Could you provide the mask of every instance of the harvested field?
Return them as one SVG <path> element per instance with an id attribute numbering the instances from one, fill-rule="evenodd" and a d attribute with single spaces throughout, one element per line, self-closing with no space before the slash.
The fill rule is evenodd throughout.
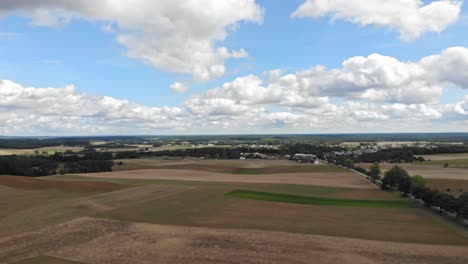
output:
<path id="1" fill-rule="evenodd" d="M 168 169 L 152 169 L 150 170 L 140 170 L 122 171 L 87 174 L 80 174 L 80 176 L 96 177 L 101 178 L 118 178 L 141 179 L 160 179 L 186 181 L 228 182 L 257 183 L 297 184 L 341 187 L 356 188 L 377 188 L 362 177 L 354 173 L 349 172 L 337 173 L 328 172 L 320 173 L 290 173 L 268 174 L 237 174 L 237 175 L 213 172 L 188 170 Z"/>
<path id="2" fill-rule="evenodd" d="M 4 148 L 0 149 L 0 156 L 5 155 L 33 155 L 37 150 L 40 154 L 41 153 L 47 152 L 49 154 L 53 154 L 56 152 L 64 152 L 68 150 L 71 151 L 75 152 L 80 151 L 84 149 L 83 147 L 73 147 L 59 146 L 55 146 L 53 147 L 48 147 L 33 149 L 6 149 Z"/>
<path id="3" fill-rule="evenodd" d="M 428 161 L 420 163 L 416 163 L 419 165 L 423 165 L 428 166 L 426 165 L 439 166 L 444 167 L 445 164 L 448 164 L 448 167 L 453 168 L 451 167 L 459 168 L 463 168 L 468 169 L 468 158 L 463 158 L 465 159 L 456 159 L 444 160 Z"/>
<path id="4" fill-rule="evenodd" d="M 48 256 L 40 256 L 29 259 L 16 262 L 10 264 L 83 264 L 85 263 L 73 261 L 62 259 L 57 258 Z"/>
<path id="5" fill-rule="evenodd" d="M 176 165 L 169 165 L 159 166 L 158 169 L 167 169 L 188 170 L 201 171 L 216 172 L 232 174 L 270 174 L 289 173 L 312 172 L 310 173 L 325 172 L 323 173 L 332 172 L 347 172 L 347 170 L 337 166 L 323 165 L 302 165 L 296 164 L 296 166 L 279 166 L 257 167 L 240 167 L 221 165 L 195 164 L 180 164 Z"/>
<path id="6" fill-rule="evenodd" d="M 448 193 L 456 197 L 457 197 L 464 193 L 464 192 L 468 192 L 468 180 L 464 180 L 444 179 L 427 179 L 427 187 L 443 192 Z"/>
<path id="7" fill-rule="evenodd" d="M 81 181 L 77 182 L 63 181 L 50 181 L 39 178 L 28 177 L 14 176 L 8 176 L 0 175 L 0 186 L 6 186 L 12 188 L 28 190 L 36 190 L 53 189 L 71 192 L 108 192 L 122 189 L 127 187 L 119 184 L 112 183 L 102 182 L 91 182 Z"/>
<path id="8" fill-rule="evenodd" d="M 0 192 L 0 198 L 8 198 L 1 201 L 0 205 L 3 210 L 0 214 L 0 237 L 4 236 L 32 230 L 41 227 L 52 224 L 70 220 L 78 217 L 91 216 L 121 207 L 132 207 L 133 205 L 145 202 L 149 204 L 156 203 L 158 199 L 179 193 L 189 189 L 190 187 L 149 185 L 150 186 L 142 186 L 110 192 L 106 192 L 97 194 L 91 193 L 73 193 L 48 189 L 44 190 L 25 191 L 19 190 L 12 191 L 4 195 Z"/>
<path id="9" fill-rule="evenodd" d="M 452 160 L 463 159 L 468 159 L 468 153 L 461 153 L 459 154 L 444 154 L 426 155 L 422 155 L 423 158 L 427 160 L 436 161 Z"/>
<path id="10" fill-rule="evenodd" d="M 436 215 L 419 208 L 369 208 L 291 204 L 243 199 L 226 196 L 225 193 L 233 190 L 231 185 L 207 187 L 202 186 L 188 190 L 179 194 L 158 199 L 157 202 L 144 200 L 130 206 L 123 206 L 97 214 L 98 217 L 120 220 L 152 223 L 157 224 L 220 228 L 267 230 L 344 237 L 390 241 L 421 243 L 450 244 L 468 244 L 468 239 L 462 236 L 463 230 L 436 221 Z M 318 196 L 320 189 L 310 189 L 308 196 Z M 329 194 L 320 197 L 334 197 L 336 190 Z M 281 192 L 294 194 L 293 190 Z M 270 192 L 273 190 L 265 189 L 255 189 Z"/>
<path id="11" fill-rule="evenodd" d="M 336 187 L 312 185 L 284 184 L 260 183 L 231 183 L 227 184 L 223 182 L 182 181 L 172 180 L 146 179 L 118 178 L 105 178 L 85 177 L 73 175 L 62 175 L 58 176 L 50 176 L 45 178 L 53 180 L 84 181 L 92 181 L 109 182 L 127 185 L 160 185 L 177 186 L 200 187 L 228 187 L 232 189 L 253 188 L 260 190 L 279 192 L 302 195 L 311 195 L 323 197 L 329 197 L 355 199 L 379 199 L 386 200 L 398 198 L 400 197 L 398 195 L 388 192 L 384 192 L 376 188 L 369 189 L 357 188 Z"/>
<path id="12" fill-rule="evenodd" d="M 26 155 L 33 154 L 35 149 L 0 149 L 0 156 L 17 155 Z"/>
<path id="13" fill-rule="evenodd" d="M 443 166 L 425 165 L 422 163 L 410 163 L 394 164 L 382 163 L 380 164 L 382 171 L 386 171 L 392 168 L 393 166 L 398 165 L 402 167 L 408 171 L 412 175 L 420 175 L 424 177 L 430 179 L 430 178 L 449 179 L 468 180 L 468 168 L 451 168 L 453 167 L 445 168 Z M 359 163 L 358 166 L 365 168 L 369 168 L 371 164 L 369 163 Z"/>
<path id="14" fill-rule="evenodd" d="M 440 246 L 372 241 L 321 236 L 259 231 L 212 229 L 166 226 L 137 223 L 126 223 L 117 221 L 87 218 L 81 218 L 62 224 L 13 237 L 0 239 L 0 263 L 10 263 L 45 255 L 87 263 L 117 264 L 138 263 L 234 263 L 326 263 L 330 264 L 355 263 L 420 263 L 455 264 L 468 262 L 468 248 L 463 246 Z"/>
<path id="15" fill-rule="evenodd" d="M 232 168 L 264 168 L 280 166 L 298 166 L 297 162 L 286 160 L 205 160 L 192 158 L 178 159 L 132 159 L 116 160 L 114 163 L 123 162 L 123 165 L 118 165 L 114 166 L 114 170 L 124 170 L 147 169 L 159 168 L 163 166 L 177 165 L 181 165 L 185 166 L 188 165 L 201 167 L 202 166 L 207 166 L 208 169 L 211 166 L 216 166 L 228 170 Z"/>

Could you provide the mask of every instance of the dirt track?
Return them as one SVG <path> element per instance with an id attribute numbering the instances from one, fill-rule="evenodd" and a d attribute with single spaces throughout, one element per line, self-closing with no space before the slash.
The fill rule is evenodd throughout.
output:
<path id="1" fill-rule="evenodd" d="M 82 218 L 63 224 L 0 240 L 0 263 L 9 263 L 42 255 L 46 255 L 88 263 L 110 264 L 169 263 L 179 264 L 186 263 L 318 263 L 332 264 L 353 263 L 359 264 L 372 263 L 409 263 L 447 264 L 468 263 L 468 248 L 457 246 L 439 246 L 385 242 L 307 235 L 274 232 L 212 229 L 166 226 L 138 223 L 127 223 L 109 220 Z"/>
<path id="2" fill-rule="evenodd" d="M 352 173 L 290 173 L 268 174 L 246 174 L 238 175 L 212 172 L 189 170 L 163 169 L 143 170 L 121 171 L 101 173 L 85 174 L 80 174 L 81 176 L 111 178 L 151 179 L 181 180 L 190 181 L 225 182 L 258 183 L 296 184 L 354 188 L 377 188 L 359 175 Z"/>

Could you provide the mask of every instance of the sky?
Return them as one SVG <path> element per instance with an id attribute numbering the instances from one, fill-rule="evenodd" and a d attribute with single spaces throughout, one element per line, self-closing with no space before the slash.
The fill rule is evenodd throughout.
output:
<path id="1" fill-rule="evenodd" d="M 413 132 L 468 132 L 468 7 L 460 0 L 421 1 L 417 0 L 178 0 L 104 0 L 0 0 L 0 135 L 24 136 L 87 135 L 245 134 L 283 134 Z"/>

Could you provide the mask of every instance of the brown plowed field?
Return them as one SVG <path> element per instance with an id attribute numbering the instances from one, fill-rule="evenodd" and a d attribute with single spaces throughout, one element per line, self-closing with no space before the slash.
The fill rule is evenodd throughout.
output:
<path id="1" fill-rule="evenodd" d="M 214 172 L 191 170 L 163 169 L 150 169 L 148 170 L 140 170 L 120 171 L 104 173 L 80 174 L 82 176 L 109 178 L 151 179 L 179 180 L 190 181 L 225 182 L 258 183 L 296 184 L 327 186 L 336 187 L 359 188 L 377 188 L 364 178 L 354 173 L 349 172 L 339 173 L 334 172 L 320 173 L 289 173 L 267 174 L 230 174 Z"/>
<path id="2" fill-rule="evenodd" d="M 0 175 L 0 186 L 4 186 L 12 188 L 27 190 L 38 190 L 53 189 L 71 192 L 109 192 L 126 188 L 126 186 L 119 184 L 104 182 L 93 182 L 79 181 L 75 182 L 71 181 L 61 181 L 59 180 L 55 181 L 46 180 L 39 178 L 28 177 L 14 176 L 8 176 Z"/>
<path id="3" fill-rule="evenodd" d="M 266 231 L 210 229 L 202 228 L 167 226 L 87 218 L 81 218 L 62 224 L 8 238 L 0 239 L 0 263 L 9 263 L 44 255 L 86 263 L 114 264 L 165 263 L 181 264 L 216 263 L 312 263 L 338 264 L 395 263 L 457 264 L 468 263 L 468 247 L 458 246 L 425 245 L 338 238 L 315 235 L 306 235 Z"/>

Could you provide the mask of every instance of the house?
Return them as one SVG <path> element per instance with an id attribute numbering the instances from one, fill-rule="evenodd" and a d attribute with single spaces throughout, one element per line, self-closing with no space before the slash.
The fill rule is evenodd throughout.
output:
<path id="1" fill-rule="evenodd" d="M 315 162 L 316 159 L 317 161 L 317 156 L 312 154 L 307 154 L 297 153 L 299 154 L 295 154 L 292 158 L 292 160 L 294 160 L 300 163 L 305 162 Z"/>

